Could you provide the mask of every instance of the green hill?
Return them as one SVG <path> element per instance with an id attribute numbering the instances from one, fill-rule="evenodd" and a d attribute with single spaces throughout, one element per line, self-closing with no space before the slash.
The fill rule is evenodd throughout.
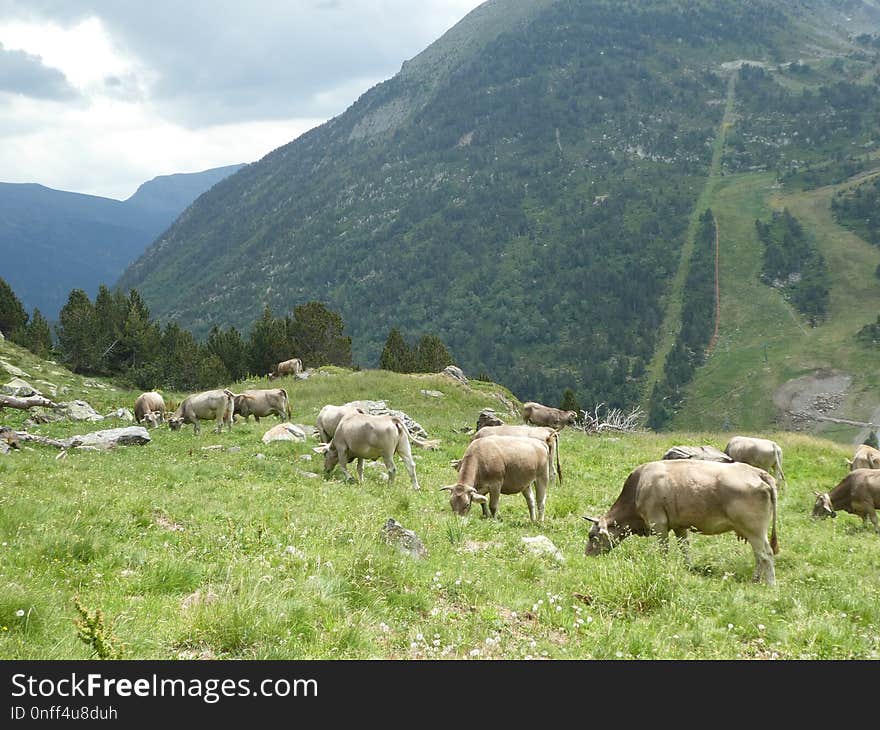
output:
<path id="1" fill-rule="evenodd" d="M 743 306 L 757 307 L 738 343 L 766 342 L 760 312 L 782 311 L 799 332 L 810 321 L 789 309 L 784 290 L 758 282 L 761 252 L 752 245 L 756 218 L 772 214 L 766 195 L 746 209 L 725 206 L 730 186 L 779 184 L 792 196 L 872 168 L 878 142 L 878 4 L 871 2 L 796 1 L 569 2 L 497 0 L 483 4 L 393 77 L 364 94 L 347 111 L 222 182 L 188 211 L 123 276 L 118 285 L 140 290 L 154 314 L 205 335 L 213 325 L 248 328 L 267 304 L 278 314 L 316 298 L 342 314 L 360 366 L 375 367 L 386 335 L 395 326 L 410 340 L 427 333 L 439 335 L 467 373 L 484 373 L 507 384 L 519 397 L 557 404 L 570 387 L 582 407 L 647 405 L 659 381 L 667 413 L 696 424 L 709 390 L 762 388 L 760 406 L 730 405 L 758 416 L 714 419 L 713 426 L 782 423 L 771 404 L 784 372 L 759 380 L 731 364 L 732 379 L 683 381 L 667 363 L 669 352 L 701 371 L 705 353 L 678 341 L 681 311 L 693 311 L 685 299 L 698 222 L 708 208 L 736 218 L 724 222 L 722 267 L 731 265 L 730 252 L 745 247 L 745 257 L 722 271 L 722 298 L 757 291 Z M 833 286 L 847 286 L 840 256 L 824 254 L 825 242 L 816 241 Z M 730 347 L 736 305 L 722 303 L 719 353 Z M 830 313 L 820 326 L 843 333 L 852 323 L 835 303 L 832 289 Z M 879 304 L 875 286 L 861 302 L 858 316 Z M 803 222 L 813 239 L 826 235 L 810 221 Z M 818 367 L 800 360 L 790 370 L 807 372 Z M 878 399 L 866 380 L 856 390 Z M 729 279 L 735 270 L 749 279 Z"/>
<path id="2" fill-rule="evenodd" d="M 658 458 L 673 444 L 724 444 L 726 435 L 708 432 L 589 435 L 566 428 L 560 437 L 564 482 L 550 484 L 544 525 L 531 525 L 521 496 L 502 496 L 499 521 L 453 517 L 442 486 L 455 481 L 450 460 L 462 456 L 479 410 L 490 405 L 512 423 L 506 403 L 517 403 L 503 386 L 473 381 L 466 385 L 442 375 L 411 375 L 326 368 L 304 381 L 279 380 L 291 396 L 293 421 L 310 425 L 322 404 L 380 398 L 409 414 L 442 443 L 437 451 L 414 449 L 421 491 L 412 491 L 405 476 L 389 488 L 382 467 L 367 466 L 363 485 L 344 484 L 337 470 L 325 479 L 315 442 L 262 444 L 260 438 L 277 420 L 236 424 L 230 433 L 153 430 L 151 444 L 99 453 L 71 451 L 60 460 L 56 449 L 35 445 L 0 457 L 0 655 L 7 659 L 84 659 L 94 655 L 94 645 L 77 638 L 75 599 L 87 612 L 103 611 L 107 655 L 136 659 L 223 658 L 246 659 L 633 659 L 870 659 L 880 653 L 880 601 L 876 584 L 863 578 L 880 568 L 876 535 L 848 513 L 822 523 L 809 518 L 814 490 L 827 490 L 843 477 L 851 450 L 827 440 L 790 433 L 766 433 L 783 445 L 787 484 L 779 494 L 779 542 L 776 588 L 751 583 L 752 551 L 732 535 L 692 536 L 692 566 L 687 566 L 674 547 L 667 556 L 652 539 L 632 537 L 601 559 L 584 556 L 587 527 L 582 517 L 603 512 L 615 499 L 627 474 L 639 463 Z M 100 410 L 133 405 L 134 393 L 116 390 L 103 381 L 81 382 L 63 374 L 53 375 Z M 380 531 L 390 516 L 419 534 L 428 556 L 416 561 L 383 542 Z M 27 370 L 51 369 L 9 343 L 0 343 L 3 358 Z M 546 535 L 560 551 L 561 559 L 528 553 L 521 538 Z M 45 436 L 64 436 L 103 426 L 55 423 L 32 428 Z M 0 416 L 5 425 L 19 425 L 25 414 L 6 409 Z M 269 385 L 265 380 L 231 384 L 234 390 Z"/>

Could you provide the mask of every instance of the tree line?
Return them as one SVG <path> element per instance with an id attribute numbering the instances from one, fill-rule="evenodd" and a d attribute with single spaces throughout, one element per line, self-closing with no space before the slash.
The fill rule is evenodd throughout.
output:
<path id="1" fill-rule="evenodd" d="M 295 307 L 290 315 L 275 316 L 268 305 L 246 335 L 234 327 L 212 327 L 205 341 L 198 341 L 192 333 L 171 322 L 162 324 L 152 319 L 149 309 L 137 289 L 112 291 L 102 284 L 93 302 L 83 289 L 72 290 L 54 328 L 54 341 L 49 323 L 37 308 L 30 317 L 10 286 L 0 277 L 0 333 L 43 358 L 54 358 L 78 374 L 112 377 L 125 384 L 145 390 L 157 389 L 186 390 L 205 389 L 271 372 L 278 362 L 297 356 L 306 368 L 324 366 L 357 367 L 352 360 L 351 337 L 345 335 L 343 318 L 320 301 L 310 301 Z M 389 335 L 389 344 L 379 367 L 404 372 L 437 372 L 454 361 L 440 338 L 426 334 L 415 347 L 409 347 L 395 328 Z"/>

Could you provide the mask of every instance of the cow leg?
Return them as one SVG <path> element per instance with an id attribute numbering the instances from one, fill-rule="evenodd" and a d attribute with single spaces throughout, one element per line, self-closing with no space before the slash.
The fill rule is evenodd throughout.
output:
<path id="1" fill-rule="evenodd" d="M 878 525 L 878 520 L 876 512 L 873 507 L 869 507 L 866 514 L 867 518 L 870 520 L 878 534 L 880 534 L 880 525 Z"/>
<path id="2" fill-rule="evenodd" d="M 358 457 L 357 461 L 357 465 L 358 483 L 362 485 L 363 481 L 364 459 Z"/>
<path id="3" fill-rule="evenodd" d="M 399 439 L 395 449 L 395 453 L 399 454 L 408 473 L 414 490 L 420 490 L 420 486 L 417 479 L 414 460 L 412 456 L 409 440 L 404 432 Z"/>
<path id="4" fill-rule="evenodd" d="M 201 430 L 200 427 L 200 423 L 198 419 L 197 418 L 194 422 L 194 435 L 200 435 Z"/>
<path id="5" fill-rule="evenodd" d="M 774 561 L 772 549 L 767 539 L 766 535 L 760 535 L 747 538 L 753 550 L 755 561 L 755 570 L 753 576 L 753 581 L 759 582 L 763 579 L 768 585 L 775 585 L 775 574 Z"/>
<path id="6" fill-rule="evenodd" d="M 489 511 L 492 519 L 501 519 L 498 516 L 498 506 L 500 499 L 501 486 L 500 484 L 495 487 L 490 487 L 489 494 Z M 529 495 L 531 498 L 531 492 L 529 487 Z"/>
<path id="7" fill-rule="evenodd" d="M 651 531 L 658 539 L 664 550 L 668 552 L 668 533 L 670 528 L 665 520 L 658 520 L 651 523 Z"/>
<path id="8" fill-rule="evenodd" d="M 544 519 L 546 496 L 549 477 L 541 474 L 535 482 L 535 493 L 537 504 L 537 520 L 539 523 L 543 523 Z"/>
<path id="9" fill-rule="evenodd" d="M 254 414 L 255 421 L 256 423 L 260 423 L 260 418 L 258 415 Z"/>
<path id="10" fill-rule="evenodd" d="M 388 474 L 388 483 L 389 487 L 393 486 L 397 470 L 393 457 L 393 453 L 390 455 L 383 455 L 383 461 L 386 466 Z"/>
<path id="11" fill-rule="evenodd" d="M 346 468 L 349 461 L 346 449 L 342 446 L 337 449 L 338 459 L 338 464 L 346 482 L 354 480 Z"/>
<path id="12" fill-rule="evenodd" d="M 522 493 L 527 504 L 530 518 L 532 522 L 536 522 L 536 509 L 535 498 L 532 492 L 531 485 L 530 483 Z"/>
<path id="13" fill-rule="evenodd" d="M 691 563 L 689 548 L 688 532 L 687 528 L 679 528 L 674 530 L 681 552 L 687 564 L 690 565 Z"/>

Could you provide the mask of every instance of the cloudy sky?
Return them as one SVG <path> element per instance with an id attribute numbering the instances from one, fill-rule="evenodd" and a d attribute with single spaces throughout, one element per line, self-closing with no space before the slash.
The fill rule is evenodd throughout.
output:
<path id="1" fill-rule="evenodd" d="M 403 61 L 413 57 L 483 1 L 480 0 L 143 0 L 0 0 L 0 182 L 37 182 L 53 188 L 123 199 L 131 195 L 140 183 L 162 174 L 198 171 L 227 164 L 251 162 L 346 109 L 362 92 L 397 73 Z"/>

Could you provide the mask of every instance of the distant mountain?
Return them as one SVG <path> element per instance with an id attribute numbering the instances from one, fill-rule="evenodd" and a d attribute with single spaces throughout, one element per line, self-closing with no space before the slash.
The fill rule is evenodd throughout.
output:
<path id="1" fill-rule="evenodd" d="M 313 298 L 341 312 L 359 364 L 374 367 L 392 326 L 411 339 L 429 333 L 440 336 L 466 372 L 503 382 L 521 398 L 557 403 L 570 386 L 582 405 L 630 406 L 642 401 L 661 367 L 679 321 L 665 319 L 670 303 L 681 300 L 689 261 L 715 262 L 714 255 L 693 259 L 693 230 L 722 176 L 765 172 L 835 174 L 823 164 L 880 152 L 878 78 L 877 1 L 835 0 L 489 0 L 344 112 L 220 183 L 202 197 L 126 271 L 119 284 L 139 289 L 154 313 L 204 336 L 214 324 L 248 328 L 268 303 L 278 316 Z M 754 213 L 745 229 L 754 236 Z"/>
<path id="2" fill-rule="evenodd" d="M 145 183 L 126 201 L 56 190 L 37 184 L 0 183 L 0 257 L 2 274 L 30 312 L 36 306 L 50 320 L 55 318 L 72 288 L 83 288 L 93 297 L 101 283 L 111 286 L 126 268 L 200 195 L 221 180 L 239 170 L 243 165 L 232 165 L 196 173 L 164 175 Z"/>

